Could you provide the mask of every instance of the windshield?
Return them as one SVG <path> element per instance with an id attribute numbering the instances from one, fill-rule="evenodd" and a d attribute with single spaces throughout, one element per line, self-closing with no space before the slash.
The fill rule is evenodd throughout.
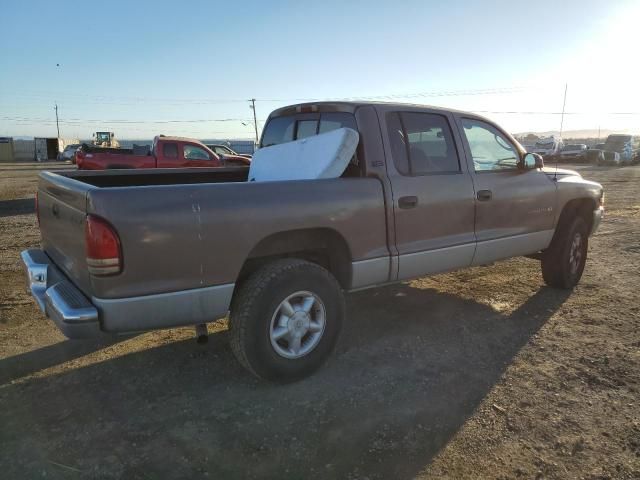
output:
<path id="1" fill-rule="evenodd" d="M 221 155 L 233 155 L 237 154 L 234 151 L 227 147 L 222 145 L 216 145 L 212 146 L 212 149 L 216 154 Z"/>
<path id="2" fill-rule="evenodd" d="M 96 135 L 96 140 L 98 143 L 109 142 L 110 140 L 110 133 L 108 132 L 97 132 Z"/>
<path id="3" fill-rule="evenodd" d="M 550 148 L 554 148 L 554 142 L 547 142 L 543 143 L 541 142 L 536 142 L 536 147 L 548 149 Z"/>

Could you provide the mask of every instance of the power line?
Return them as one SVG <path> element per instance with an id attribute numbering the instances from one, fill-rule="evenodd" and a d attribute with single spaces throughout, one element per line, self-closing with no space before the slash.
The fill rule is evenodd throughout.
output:
<path id="1" fill-rule="evenodd" d="M 87 100 L 103 104 L 132 104 L 154 102 L 159 102 L 166 105 L 173 104 L 199 104 L 232 103 L 244 103 L 247 99 L 208 98 L 204 97 L 198 98 L 160 98 L 135 96 L 131 97 L 79 94 L 54 92 L 42 92 L 38 93 L 13 93 L 12 97 L 40 98 L 48 99 L 52 96 L 65 98 L 65 104 L 74 99 L 78 99 L 90 104 Z M 497 88 L 413 92 L 368 96 L 354 96 L 338 98 L 332 97 L 327 100 L 349 101 L 361 99 L 378 100 L 405 98 L 418 98 L 452 96 L 483 95 L 488 95 L 518 93 L 531 87 L 499 87 Z M 283 98 L 277 99 L 261 98 L 255 98 L 255 102 L 303 102 L 322 101 L 317 97 L 309 97 L 307 98 Z"/>
<path id="2" fill-rule="evenodd" d="M 114 119 L 89 119 L 69 118 L 71 119 L 60 120 L 60 123 L 72 124 L 77 123 L 102 123 L 125 124 L 160 124 L 183 123 L 198 123 L 221 122 L 246 122 L 251 121 L 248 119 L 233 118 L 217 119 L 196 119 L 190 120 L 186 119 L 182 120 L 162 120 L 158 121 L 154 120 L 136 120 Z M 33 117 L 7 117 L 0 117 L 2 120 L 14 120 L 18 121 L 23 120 L 29 120 L 45 122 L 51 121 L 50 119 Z"/>

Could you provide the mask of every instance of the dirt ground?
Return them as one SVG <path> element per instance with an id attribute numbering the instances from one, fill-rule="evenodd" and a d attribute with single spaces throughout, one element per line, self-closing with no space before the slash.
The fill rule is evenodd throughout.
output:
<path id="1" fill-rule="evenodd" d="M 590 255 L 582 282 L 572 293 L 543 287 L 538 261 L 518 259 L 347 296 L 348 319 L 335 355 L 315 376 L 297 383 L 280 387 L 255 380 L 238 365 L 227 345 L 224 324 L 212 326 L 209 344 L 197 345 L 191 329 L 174 329 L 107 341 L 66 341 L 25 292 L 18 260 L 19 252 L 40 242 L 32 200 L 37 172 L 52 165 L 0 164 L 0 478 L 114 478 L 137 479 L 178 478 L 378 479 L 487 478 L 639 479 L 640 473 L 640 317 L 638 291 L 640 284 L 640 168 L 580 167 L 584 176 L 605 184 L 607 216 L 590 245 Z"/>

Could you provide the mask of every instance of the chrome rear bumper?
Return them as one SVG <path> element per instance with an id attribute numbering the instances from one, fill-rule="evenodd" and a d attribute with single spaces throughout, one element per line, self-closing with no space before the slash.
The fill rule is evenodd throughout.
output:
<path id="1" fill-rule="evenodd" d="M 55 322 L 64 335 L 71 339 L 88 338 L 103 335 L 129 333 L 188 325 L 196 325 L 212 321 L 223 317 L 227 314 L 234 289 L 234 283 L 144 296 L 110 299 L 92 297 L 88 299 L 56 266 L 43 250 L 36 249 L 22 251 L 21 256 L 28 289 L 44 313 Z"/>
<path id="2" fill-rule="evenodd" d="M 22 251 L 21 256 L 28 289 L 43 312 L 52 319 L 65 336 L 72 339 L 94 337 L 102 334 L 98 317 L 98 311 L 94 306 L 60 271 L 52 262 L 43 250 L 36 249 Z"/>

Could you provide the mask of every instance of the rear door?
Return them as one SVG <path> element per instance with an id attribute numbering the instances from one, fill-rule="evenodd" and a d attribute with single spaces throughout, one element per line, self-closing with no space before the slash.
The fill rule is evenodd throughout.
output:
<path id="1" fill-rule="evenodd" d="M 460 156 L 460 140 L 455 129 L 451 128 L 452 118 L 447 114 L 437 111 L 430 113 L 422 109 L 413 111 L 389 111 L 385 113 L 387 160 L 387 168 L 393 190 L 393 206 L 396 236 L 395 241 L 399 256 L 398 263 L 398 279 L 408 279 L 471 265 L 475 247 L 474 224 L 474 195 L 472 182 L 466 165 Z"/>
<path id="2" fill-rule="evenodd" d="M 464 146 L 468 164 L 476 190 L 476 212 L 475 233 L 478 242 L 473 264 L 478 265 L 513 256 L 531 254 L 547 247 L 553 235 L 556 197 L 556 183 L 541 169 L 526 169 L 520 168 L 522 153 L 513 140 L 496 126 L 486 121 L 475 118 L 460 116 L 457 120 L 464 139 Z"/>

